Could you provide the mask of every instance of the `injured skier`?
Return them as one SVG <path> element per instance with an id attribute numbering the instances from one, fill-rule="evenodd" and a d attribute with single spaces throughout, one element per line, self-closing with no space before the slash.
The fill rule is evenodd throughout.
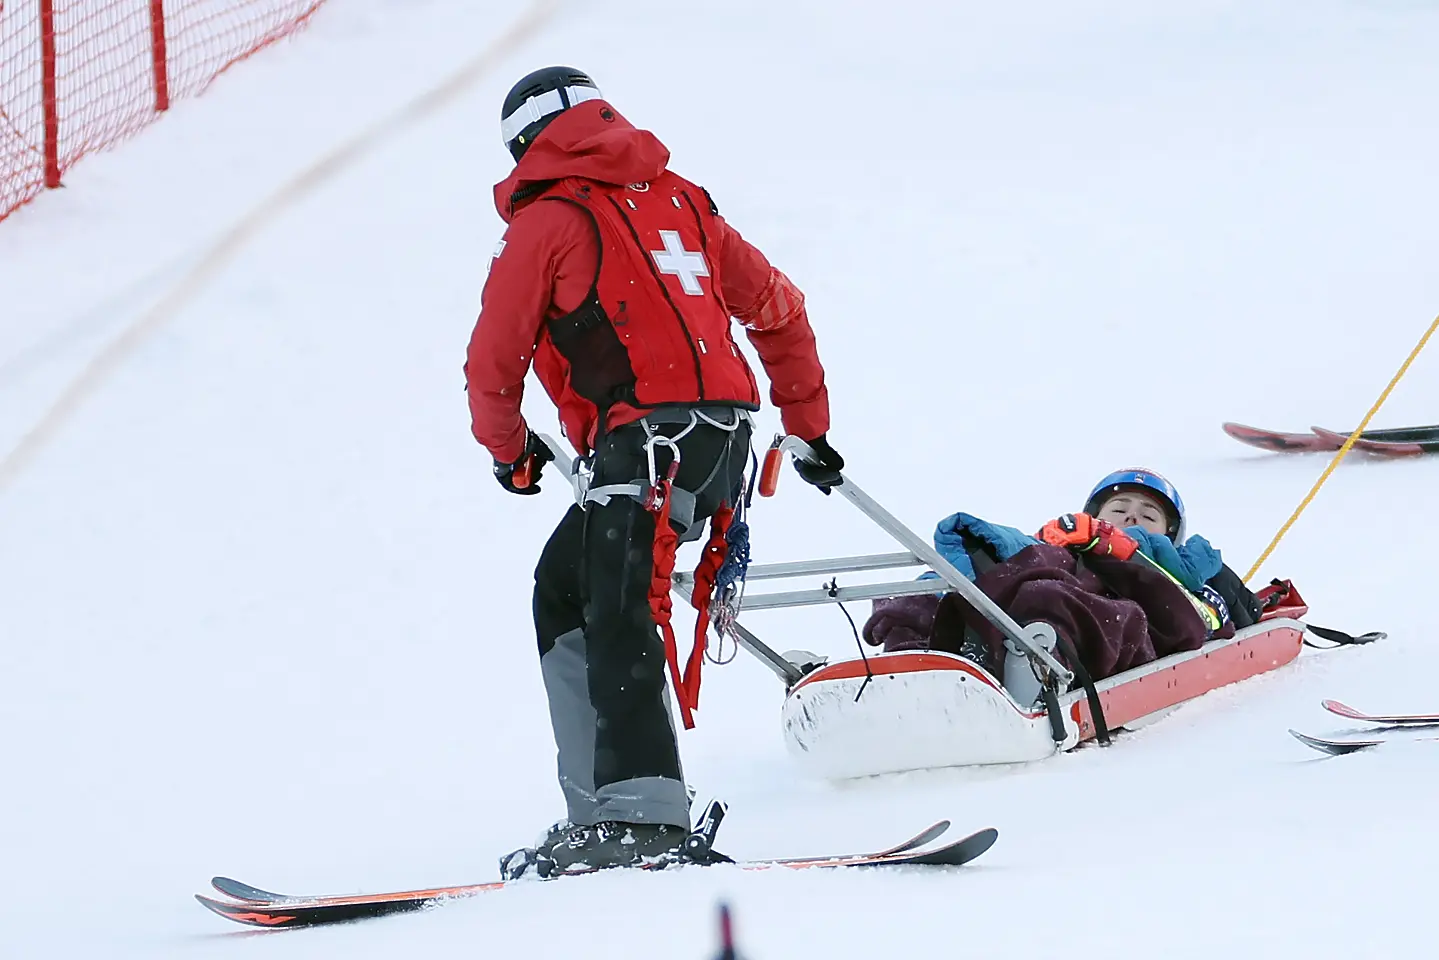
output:
<path id="1" fill-rule="evenodd" d="M 1128 469 L 1108 475 L 1093 489 L 1081 513 L 1067 514 L 1047 523 L 1036 537 L 959 512 L 942 520 L 933 539 L 939 552 L 1021 625 L 1042 621 L 1053 626 L 1060 637 L 1059 657 L 1069 665 L 1075 654 L 1095 681 L 1170 654 L 1197 649 L 1208 639 L 1227 637 L 1258 620 L 1259 604 L 1204 537 L 1185 538 L 1185 508 L 1174 486 L 1152 470 Z M 961 654 L 1001 677 L 1006 650 L 1002 634 L 957 594 L 907 596 L 877 601 L 863 632 L 866 641 L 887 651 L 930 649 Z"/>

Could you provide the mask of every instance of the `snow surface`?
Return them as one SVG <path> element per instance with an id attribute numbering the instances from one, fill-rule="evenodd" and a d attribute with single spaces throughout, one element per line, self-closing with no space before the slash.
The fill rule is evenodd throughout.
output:
<path id="1" fill-rule="evenodd" d="M 1016 768 L 928 772 L 831 785 L 803 780 L 783 754 L 776 681 L 748 658 L 708 672 L 699 729 L 682 740 L 693 784 L 733 803 L 722 847 L 735 856 L 804 854 L 885 845 L 939 817 L 1002 831 L 983 861 L 961 871 L 617 874 L 525 887 L 412 916 L 332 929 L 255 935 L 209 915 L 188 898 L 218 872 L 294 892 L 370 891 L 492 878 L 496 855 L 528 841 L 562 810 L 528 612 L 531 563 L 567 500 L 558 481 L 533 501 L 506 498 L 470 437 L 459 368 L 499 223 L 489 189 L 509 168 L 496 134 L 497 104 L 516 76 L 552 61 L 582 64 L 629 118 L 662 134 L 682 173 L 707 185 L 728 217 L 805 288 L 833 389 L 834 439 L 857 481 L 919 531 L 956 508 L 1025 527 L 1077 504 L 1097 475 L 1139 461 L 1177 481 L 1202 531 L 1243 571 L 1324 467 L 1323 457 L 1273 457 L 1237 446 L 1217 429 L 1224 418 L 1290 429 L 1353 426 L 1439 308 L 1439 130 L 1431 121 L 1439 74 L 1439 4 L 1425 0 L 1231 0 L 984 3 L 920 0 L 697 4 L 568 2 L 448 109 L 382 144 L 267 224 L 215 280 L 116 370 L 0 495 L 0 955 L 7 957 L 711 957 L 714 903 L 728 898 L 751 959 L 816 956 L 1380 957 L 1428 953 L 1439 754 L 1427 743 L 1323 760 L 1283 732 L 1343 730 L 1317 703 L 1328 695 L 1373 711 L 1435 710 L 1431 517 L 1439 460 L 1345 463 L 1262 572 L 1298 580 L 1321 624 L 1391 632 L 1384 644 L 1320 655 L 1198 701 L 1117 744 Z M 94 355 L 164 294 L 224 231 L 326 151 L 458 69 L 527 10 L 471 0 L 334 0 L 300 38 L 259 55 L 118 151 L 91 159 L 0 229 L 0 452 L 15 444 Z M 764 562 L 892 548 L 839 498 L 821 498 L 793 478 L 754 514 L 757 556 Z M 753 616 L 762 638 L 845 657 L 854 642 L 836 610 Z M 1379 426 L 1439 420 L 1439 347 L 1430 347 L 1392 396 Z M 526 408 L 542 429 L 555 422 L 537 389 Z"/>

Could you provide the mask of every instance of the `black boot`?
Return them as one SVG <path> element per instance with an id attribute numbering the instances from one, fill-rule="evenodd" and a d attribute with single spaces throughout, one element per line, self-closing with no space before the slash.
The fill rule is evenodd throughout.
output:
<path id="1" fill-rule="evenodd" d="M 592 825 L 574 825 L 556 837 L 553 832 L 546 845 L 537 851 L 544 876 L 586 872 L 613 867 L 635 866 L 676 858 L 689 834 L 689 829 L 669 824 L 647 824 L 607 821 Z M 543 861 L 548 861 L 549 869 L 543 870 Z"/>
<path id="2" fill-rule="evenodd" d="M 576 825 L 564 820 L 554 824 L 535 847 L 523 848 L 500 858 L 500 876 L 506 880 L 537 876 L 543 878 L 622 866 L 664 865 L 675 862 L 705 865 L 735 862 L 712 847 L 727 807 L 719 801 L 710 801 L 693 831 L 676 825 L 608 821 L 593 825 Z"/>

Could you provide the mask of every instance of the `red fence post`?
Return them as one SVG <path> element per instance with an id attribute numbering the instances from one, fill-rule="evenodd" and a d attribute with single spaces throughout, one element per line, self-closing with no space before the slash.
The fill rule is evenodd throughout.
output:
<path id="1" fill-rule="evenodd" d="M 59 129 L 57 83 L 57 63 L 53 0 L 40 0 L 41 51 L 44 175 L 46 188 L 56 188 L 61 185 L 59 159 Z"/>
<path id="2" fill-rule="evenodd" d="M 168 81 L 167 52 L 163 0 L 150 0 L 152 52 L 154 83 L 157 113 L 166 111 L 170 104 Z"/>

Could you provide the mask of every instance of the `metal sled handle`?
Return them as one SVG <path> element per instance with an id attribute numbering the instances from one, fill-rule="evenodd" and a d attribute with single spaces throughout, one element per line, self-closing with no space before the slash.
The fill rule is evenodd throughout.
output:
<path id="1" fill-rule="evenodd" d="M 1001 632 L 1046 666 L 1066 688 L 1072 681 L 1074 675 L 1035 639 L 1045 634 L 1046 624 L 1036 624 L 1029 628 L 1022 627 L 933 548 L 932 544 L 919 537 L 870 497 L 842 472 L 839 483 L 832 488 L 836 490 L 921 561 L 935 571 L 950 588 L 961 595 Z M 778 674 L 788 687 L 800 680 L 801 673 L 796 666 L 771 649 L 752 633 L 736 623 L 734 627 L 739 643 Z M 576 461 L 557 440 L 546 434 L 536 434 L 555 454 L 555 464 L 574 488 L 577 501 L 584 502 L 589 480 L 576 470 Z M 796 436 L 786 436 L 777 449 L 816 464 L 822 462 L 806 442 Z"/>
<path id="2" fill-rule="evenodd" d="M 1067 687 L 1073 681 L 1073 674 L 1036 640 L 1046 629 L 1045 625 L 1037 624 L 1032 628 L 1023 628 L 939 553 L 931 544 L 915 534 L 841 472 L 840 482 L 831 489 L 842 495 L 902 545 L 934 570 L 954 592 L 958 593 L 1005 635 L 1042 663 Z M 817 465 L 823 464 L 821 460 L 804 440 L 794 436 L 787 436 L 779 443 L 779 449 Z"/>
<path id="3" fill-rule="evenodd" d="M 736 622 L 732 627 L 732 635 L 735 641 L 780 676 L 787 688 L 798 682 L 804 676 L 799 668 L 767 645 L 751 632 Z M 572 486 L 577 502 L 584 503 L 588 493 L 588 479 L 577 470 L 577 461 L 561 443 L 548 434 L 537 433 L 537 437 L 549 447 L 555 456 L 554 464 Z"/>

